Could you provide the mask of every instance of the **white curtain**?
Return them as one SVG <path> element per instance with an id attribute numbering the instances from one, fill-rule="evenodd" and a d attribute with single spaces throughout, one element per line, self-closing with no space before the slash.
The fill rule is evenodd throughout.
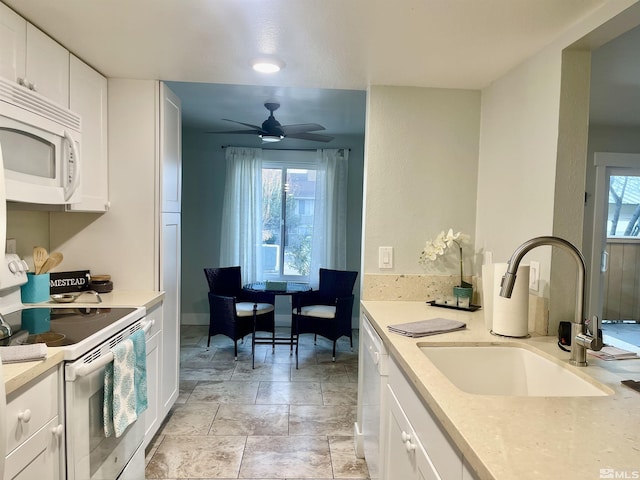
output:
<path id="1" fill-rule="evenodd" d="M 246 283 L 262 280 L 262 260 L 261 256 L 262 234 L 262 150 L 253 148 L 227 147 L 225 153 L 227 169 L 223 207 L 220 263 L 222 267 L 240 265 L 242 272 L 242 281 Z"/>
<path id="2" fill-rule="evenodd" d="M 347 217 L 347 173 L 348 149 L 320 149 L 318 151 L 315 200 L 314 205 L 314 219 L 310 277 L 311 286 L 317 286 L 319 267 L 346 270 L 346 239 Z"/>

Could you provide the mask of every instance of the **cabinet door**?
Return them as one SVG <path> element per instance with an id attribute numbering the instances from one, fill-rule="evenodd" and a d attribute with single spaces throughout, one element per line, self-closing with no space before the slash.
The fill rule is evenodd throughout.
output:
<path id="1" fill-rule="evenodd" d="M 5 475 L 6 480 L 60 480 L 60 460 L 62 439 L 58 432 L 61 427 L 57 416 L 7 456 Z"/>
<path id="2" fill-rule="evenodd" d="M 387 480 L 405 479 L 410 480 L 414 479 L 425 480 L 441 480 L 429 458 L 391 387 L 387 387 L 388 398 L 386 443 L 387 459 L 384 463 L 385 474 L 383 478 Z"/>
<path id="3" fill-rule="evenodd" d="M 24 78 L 25 74 L 26 44 L 26 21 L 3 3 L 0 3 L 0 77 L 13 81 L 17 81 Z"/>
<path id="4" fill-rule="evenodd" d="M 160 426 L 160 419 L 159 415 L 160 407 L 160 346 L 162 333 L 158 332 L 146 341 L 147 377 L 147 385 L 148 407 L 144 414 L 145 422 L 145 434 L 143 448 L 147 447 Z"/>
<path id="5" fill-rule="evenodd" d="M 82 202 L 67 206 L 67 211 L 82 211 L 105 212 L 108 208 L 108 163 L 107 140 L 107 79 L 73 55 L 70 59 L 70 81 L 69 104 L 71 110 L 81 115 L 82 123 L 82 139 L 80 157 L 82 180 Z"/>
<path id="6" fill-rule="evenodd" d="M 161 198 L 161 212 L 181 212 L 181 108 L 180 99 L 162 82 L 160 88 L 160 138 Z"/>
<path id="7" fill-rule="evenodd" d="M 160 275 L 161 281 L 160 290 L 164 291 L 162 329 L 162 349 L 161 353 L 162 363 L 162 399 L 163 403 L 162 418 L 166 415 L 178 397 L 179 387 L 179 357 L 180 335 L 180 262 L 181 251 L 180 232 L 181 226 L 179 213 L 162 213 L 162 223 L 160 253 Z"/>
<path id="8" fill-rule="evenodd" d="M 462 458 L 461 454 L 449 439 L 443 428 L 428 408 L 419 398 L 395 361 L 389 363 L 389 387 L 401 401 L 402 409 L 411 423 L 418 437 L 440 478 L 444 480 L 462 480 Z"/>
<path id="9" fill-rule="evenodd" d="M 387 415 L 387 431 L 384 441 L 386 445 L 387 458 L 384 464 L 384 474 L 383 478 L 389 480 L 399 479 L 413 480 L 417 478 L 415 463 L 415 458 L 407 448 L 406 441 L 410 431 L 410 427 L 408 422 L 397 402 L 393 393 L 389 391 L 389 397 Z"/>
<path id="10" fill-rule="evenodd" d="M 34 26 L 28 23 L 27 27 L 26 58 L 26 78 L 35 91 L 64 107 L 69 108 L 69 52 L 63 47 Z"/>

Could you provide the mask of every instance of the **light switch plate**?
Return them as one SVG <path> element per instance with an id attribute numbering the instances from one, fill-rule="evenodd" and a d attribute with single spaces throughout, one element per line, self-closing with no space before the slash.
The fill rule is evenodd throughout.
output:
<path id="1" fill-rule="evenodd" d="M 388 269 L 393 268 L 393 247 L 379 247 L 379 269 Z"/>

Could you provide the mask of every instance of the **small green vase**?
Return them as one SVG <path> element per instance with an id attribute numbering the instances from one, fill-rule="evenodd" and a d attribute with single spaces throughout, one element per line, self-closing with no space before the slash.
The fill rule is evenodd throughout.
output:
<path id="1" fill-rule="evenodd" d="M 467 298 L 471 301 L 473 293 L 473 289 L 472 287 L 468 287 L 454 286 L 453 289 L 453 293 L 454 297 L 459 298 Z"/>

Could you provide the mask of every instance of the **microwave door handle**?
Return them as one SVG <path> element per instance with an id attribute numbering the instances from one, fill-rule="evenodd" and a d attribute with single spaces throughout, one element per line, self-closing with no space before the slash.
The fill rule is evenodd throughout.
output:
<path id="1" fill-rule="evenodd" d="M 70 146 L 71 154 L 73 156 L 75 165 L 73 179 L 71 184 L 69 188 L 65 190 L 65 201 L 69 200 L 77 189 L 80 184 L 81 172 L 81 163 L 77 148 L 74 140 L 71 134 L 65 129 L 64 135 Z"/>

